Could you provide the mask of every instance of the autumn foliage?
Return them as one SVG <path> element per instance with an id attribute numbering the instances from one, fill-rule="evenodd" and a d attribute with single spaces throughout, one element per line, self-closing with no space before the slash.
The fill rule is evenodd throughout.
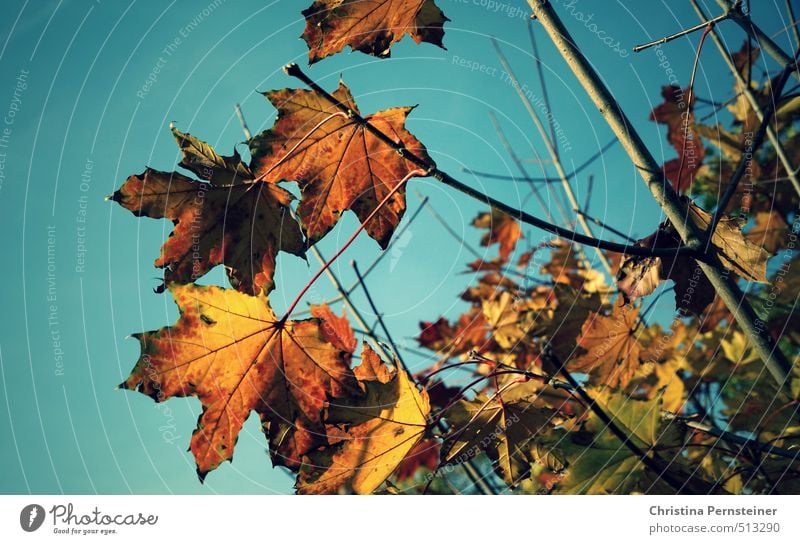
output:
<path id="1" fill-rule="evenodd" d="M 142 392 L 158 402 L 181 396 L 197 396 L 203 408 L 189 445 L 201 480 L 232 457 L 241 428 L 252 411 L 259 415 L 272 463 L 295 472 L 297 493 L 442 493 L 475 491 L 466 466 L 480 473 L 490 489 L 538 493 L 791 493 L 800 491 L 800 465 L 782 453 L 796 451 L 800 374 L 795 370 L 788 388 L 779 388 L 765 374 L 747 339 L 697 264 L 702 254 L 624 255 L 614 260 L 614 278 L 595 267 L 585 248 L 558 237 L 536 243 L 516 218 L 494 207 L 474 218 L 475 241 L 497 256 L 465 264 L 478 278 L 461 296 L 464 310 L 459 316 L 421 316 L 417 344 L 438 359 L 432 367 L 412 374 L 388 348 L 356 337 L 347 316 L 324 305 L 312 306 L 306 319 L 274 313 L 268 296 L 283 283 L 274 273 L 279 251 L 301 258 L 335 226 L 342 214 L 353 212 L 382 250 L 389 246 L 406 210 L 405 188 L 408 178 L 436 169 L 423 144 L 404 127 L 411 107 L 394 107 L 362 117 L 349 89 L 341 82 L 337 89 L 281 89 L 264 93 L 279 114 L 274 126 L 249 140 L 252 161 L 221 155 L 197 137 L 172 128 L 187 174 L 149 169 L 128 178 L 110 198 L 137 216 L 171 220 L 175 226 L 154 261 L 164 272 L 164 290 L 181 311 L 177 323 L 136 335 L 142 354 L 121 387 Z M 664 125 L 677 157 L 664 163 L 664 176 L 683 196 L 688 220 L 705 231 L 718 215 L 707 251 L 727 274 L 752 287 L 746 296 L 783 351 L 797 354 L 800 338 L 793 306 L 798 287 L 797 257 L 789 251 L 798 198 L 784 177 L 788 176 L 771 146 L 755 152 L 753 171 L 727 209 L 716 210 L 718 199 L 759 121 L 742 97 L 728 104 L 734 119 L 730 126 L 703 125 L 687 90 L 668 85 L 650 119 Z M 317 0 L 304 12 L 310 63 L 347 48 L 384 58 L 403 36 L 442 47 L 446 17 L 432 0 Z M 776 109 L 776 125 L 795 164 L 800 163 L 800 137 L 795 124 L 799 110 L 797 96 L 783 99 Z M 676 248 L 683 244 L 675 226 L 666 221 L 651 225 L 654 233 L 634 243 L 639 248 Z M 674 320 L 652 320 L 652 302 L 674 290 Z M 233 289 L 193 283 L 218 265 L 224 266 Z M 768 102 L 771 82 L 750 80 L 759 99 Z M 698 421 L 727 433 L 721 437 L 689 423 Z M 744 48 L 736 58 L 738 69 L 747 69 Z M 285 187 L 294 182 L 299 189 L 299 203 Z M 773 267 L 768 259 L 780 252 L 782 262 Z"/>

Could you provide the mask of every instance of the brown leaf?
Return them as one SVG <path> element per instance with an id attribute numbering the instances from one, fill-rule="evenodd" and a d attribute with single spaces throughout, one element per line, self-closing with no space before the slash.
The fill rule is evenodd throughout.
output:
<path id="1" fill-rule="evenodd" d="M 442 447 L 442 460 L 449 464 L 458 464 L 468 461 L 483 451 L 494 461 L 507 484 L 513 487 L 530 474 L 530 464 L 539 458 L 535 444 L 540 435 L 556 423 L 552 412 L 540 406 L 536 401 L 537 393 L 523 386 L 512 386 L 507 390 L 491 397 L 480 395 L 472 400 L 461 400 L 448 409 L 445 416 L 451 428 Z"/>
<path id="2" fill-rule="evenodd" d="M 480 242 L 482 246 L 488 247 L 494 244 L 499 244 L 499 250 L 500 262 L 504 264 L 508 262 L 510 257 L 513 252 L 517 242 L 522 236 L 522 231 L 519 223 L 509 215 L 492 207 L 491 213 L 481 213 L 473 220 L 472 225 L 477 228 L 486 229 L 490 231 L 482 237 Z"/>
<path id="3" fill-rule="evenodd" d="M 298 89 L 284 89 L 264 94 L 278 110 L 278 119 L 272 128 L 255 137 L 250 143 L 255 173 L 269 181 L 293 180 L 299 183 L 302 197 L 297 211 L 310 245 L 319 240 L 335 225 L 345 210 L 352 210 L 363 223 L 380 203 L 402 179 L 418 168 L 351 118 L 335 115 L 340 110 L 314 91 Z M 403 127 L 411 107 L 387 109 L 368 117 L 368 121 L 379 130 L 417 156 L 433 163 L 422 144 Z M 367 233 L 385 249 L 406 208 L 404 189 L 399 189 L 366 226 Z M 352 111 L 359 112 L 348 88 L 342 82 L 332 96 Z"/>
<path id="4" fill-rule="evenodd" d="M 259 182 L 237 183 L 230 185 L 199 182 L 177 173 L 169 173 L 148 169 L 143 174 L 130 176 L 110 198 L 138 216 L 171 219 L 176 226 L 162 247 L 160 256 L 155 262 L 155 267 L 164 268 L 165 283 L 189 283 L 204 275 L 216 265 L 223 264 L 233 287 L 250 294 L 267 293 L 274 288 L 273 278 L 278 250 L 304 257 L 305 247 L 299 226 L 289 213 L 291 194 L 277 185 Z M 226 176 L 213 174 L 216 181 Z"/>
<path id="5" fill-rule="evenodd" d="M 310 312 L 312 316 L 321 320 L 321 325 L 320 329 L 325 340 L 344 352 L 349 353 L 352 355 L 355 351 L 357 344 L 356 338 L 344 311 L 344 309 L 341 317 L 334 314 L 326 303 L 318 305 L 311 305 Z"/>
<path id="6" fill-rule="evenodd" d="M 638 310 L 617 305 L 611 315 L 594 314 L 585 322 L 578 340 L 578 356 L 566 362 L 569 370 L 589 373 L 594 379 L 595 383 L 607 385 L 612 388 L 618 385 L 624 387 L 631 379 L 641 363 L 641 347 L 636 337 Z"/>
<path id="7" fill-rule="evenodd" d="M 418 44 L 424 41 L 443 48 L 444 23 L 449 20 L 436 5 L 433 0 L 317 0 L 302 13 L 306 20 L 306 27 L 302 36 L 309 48 L 309 63 L 313 63 L 342 50 L 349 45 L 352 49 L 380 57 L 390 57 L 390 48 L 406 34 L 410 35 Z"/>
<path id="8" fill-rule="evenodd" d="M 181 312 L 176 325 L 134 336 L 140 340 L 141 355 L 133 370 L 121 387 L 140 391 L 159 402 L 172 397 L 197 396 L 204 407 L 190 445 L 201 480 L 225 460 L 230 460 L 242 425 L 253 410 L 260 415 L 269 440 L 273 463 L 296 467 L 300 457 L 314 447 L 325 443 L 325 430 L 322 423 L 323 408 L 331 396 L 362 395 L 353 374 L 345 361 L 345 354 L 324 339 L 317 319 L 280 322 L 270 308 L 266 296 L 254 297 L 213 286 L 172 285 L 170 289 Z"/>
<path id="9" fill-rule="evenodd" d="M 770 254 L 761 247 L 748 240 L 742 233 L 742 228 L 746 222 L 746 219 L 723 215 L 714 231 L 711 242 L 715 247 L 722 265 L 748 281 L 760 283 L 767 283 L 766 267 Z M 710 223 L 712 215 L 693 203 L 689 202 L 689 215 L 693 223 L 705 231 Z"/>
<path id="10" fill-rule="evenodd" d="M 243 163 L 237 151 L 229 157 L 219 155 L 208 143 L 170 127 L 182 153 L 180 166 L 194 173 L 206 182 L 199 182 L 177 173 L 160 172 L 149 168 L 141 175 L 130 177 L 110 198 L 138 216 L 172 219 L 175 227 L 154 265 L 165 269 L 165 283 L 188 283 L 196 280 L 216 265 L 224 264 L 232 285 L 238 289 L 256 295 L 263 289 L 266 294 L 274 288 L 273 276 L 277 251 L 282 250 L 304 258 L 305 244 L 297 222 L 290 216 L 289 205 L 293 197 L 290 193 L 274 185 L 255 182 L 249 167 Z"/>
<path id="11" fill-rule="evenodd" d="M 691 186 L 702 163 L 705 154 L 705 150 L 699 133 L 696 127 L 693 109 L 694 97 L 691 104 L 687 104 L 688 97 L 688 90 L 682 90 L 679 86 L 669 85 L 662 87 L 664 102 L 651 111 L 650 119 L 668 126 L 667 138 L 678 154 L 678 158 L 667 161 L 664 165 L 664 173 L 677 192 L 684 192 Z"/>
<path id="12" fill-rule="evenodd" d="M 297 478 L 296 488 L 299 494 L 330 494 L 342 489 L 360 494 L 370 494 L 392 474 L 425 433 L 430 406 L 426 392 L 418 390 L 405 371 L 389 369 L 365 342 L 361 365 L 355 371 L 366 393 L 363 399 L 351 397 L 331 400 L 326 419 L 328 435 L 338 435 L 339 441 L 305 456 Z"/>
<path id="13" fill-rule="evenodd" d="M 395 473 L 399 480 L 404 480 L 410 478 L 419 470 L 424 467 L 430 471 L 436 470 L 439 460 L 439 443 L 432 439 L 427 439 L 419 442 L 412 448 L 398 466 Z"/>

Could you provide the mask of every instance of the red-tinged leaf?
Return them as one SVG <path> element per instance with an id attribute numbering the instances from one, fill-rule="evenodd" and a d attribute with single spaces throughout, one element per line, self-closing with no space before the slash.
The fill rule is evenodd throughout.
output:
<path id="1" fill-rule="evenodd" d="M 341 316 L 335 315 L 325 303 L 318 305 L 311 305 L 310 312 L 312 316 L 321 320 L 321 331 L 325 340 L 344 352 L 353 354 L 357 346 L 356 338 L 344 311 Z"/>
<path id="2" fill-rule="evenodd" d="M 268 181 L 298 181 L 302 196 L 297 210 L 309 244 L 315 243 L 334 227 L 343 211 L 352 210 L 363 223 L 380 203 L 400 181 L 418 168 L 352 119 L 337 115 L 339 109 L 313 90 L 285 89 L 264 93 L 278 111 L 278 119 L 273 127 L 250 141 L 255 173 Z M 431 162 L 423 145 L 403 127 L 411 107 L 386 109 L 367 118 L 372 125 L 417 156 Z M 404 189 L 399 189 L 366 226 L 367 233 L 385 249 L 406 208 Z M 332 96 L 352 111 L 358 112 L 354 99 L 343 82 Z"/>
<path id="3" fill-rule="evenodd" d="M 594 314 L 585 322 L 578 340 L 578 355 L 566 363 L 569 370 L 589 373 L 597 383 L 614 387 L 627 385 L 641 364 L 641 348 L 636 336 L 638 309 L 624 307 L 617 305 L 611 315 Z"/>
<path id="4" fill-rule="evenodd" d="M 180 165 L 196 173 L 207 182 L 200 182 L 177 173 L 169 173 L 148 169 L 143 174 L 130 176 L 110 198 L 138 216 L 171 219 L 175 226 L 154 265 L 164 269 L 165 283 L 187 283 L 195 281 L 217 265 L 224 264 L 232 285 L 241 291 L 252 294 L 267 293 L 274 288 L 273 278 L 278 250 L 304 257 L 305 246 L 299 226 L 289 213 L 292 194 L 273 184 L 253 182 L 252 174 L 236 152 L 232 157 L 221 157 L 206 143 L 172 128 L 183 154 Z"/>
<path id="5" fill-rule="evenodd" d="M 395 473 L 399 480 L 404 480 L 410 478 L 419 470 L 424 467 L 430 471 L 435 469 L 439 460 L 439 452 L 440 446 L 438 442 L 432 439 L 427 439 L 419 442 L 412 448 L 398 466 Z"/>
<path id="6" fill-rule="evenodd" d="M 694 97 L 691 104 L 687 104 L 689 92 L 673 85 L 669 85 L 662 88 L 662 95 L 664 102 L 655 108 L 650 115 L 651 120 L 668 125 L 667 136 L 668 140 L 678 153 L 678 158 L 667 161 L 664 165 L 664 173 L 677 192 L 685 192 L 693 183 L 698 171 L 702 165 L 705 151 L 700 134 L 696 129 L 693 108 Z"/>
<path id="7" fill-rule="evenodd" d="M 479 308 L 472 308 L 466 313 L 461 315 L 457 321 L 451 325 L 446 318 L 442 317 L 435 322 L 421 322 L 420 326 L 422 330 L 417 340 L 421 346 L 434 351 L 445 352 L 452 355 L 464 353 L 472 349 L 481 349 L 487 342 L 487 333 L 489 329 L 484 315 Z"/>
<path id="8" fill-rule="evenodd" d="M 506 264 L 513 252 L 517 242 L 522 236 L 522 231 L 519 223 L 507 214 L 499 210 L 493 208 L 490 213 L 481 213 L 473 220 L 472 224 L 474 227 L 489 230 L 482 238 L 480 242 L 482 246 L 488 247 L 494 244 L 499 244 L 499 254 L 500 260 L 498 264 Z"/>
<path id="9" fill-rule="evenodd" d="M 270 308 L 266 296 L 254 297 L 232 290 L 210 287 L 172 285 L 170 289 L 181 312 L 176 325 L 137 335 L 141 346 L 141 355 L 131 374 L 122 384 L 122 388 L 138 390 L 159 402 L 173 397 L 197 396 L 204 407 L 190 445 L 201 479 L 224 461 L 231 460 L 240 429 L 253 410 L 261 416 L 274 463 L 294 467 L 305 453 L 327 441 L 321 415 L 329 397 L 361 396 L 361 391 L 346 361 L 346 354 L 324 339 L 318 319 L 280 322 Z"/>
<path id="10" fill-rule="evenodd" d="M 309 48 L 309 62 L 313 63 L 342 50 L 348 45 L 354 50 L 380 57 L 390 57 L 390 48 L 406 34 L 410 35 L 418 44 L 424 41 L 443 48 L 444 23 L 449 20 L 436 5 L 433 0 L 317 0 L 302 13 L 306 20 L 306 27 L 302 36 Z"/>

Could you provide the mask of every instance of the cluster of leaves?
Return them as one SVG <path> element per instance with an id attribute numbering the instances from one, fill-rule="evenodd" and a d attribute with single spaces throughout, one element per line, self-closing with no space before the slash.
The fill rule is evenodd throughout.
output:
<path id="1" fill-rule="evenodd" d="M 733 321 L 690 256 L 614 259 L 618 278 L 613 286 L 573 245 L 557 238 L 519 250 L 524 231 L 514 219 L 495 209 L 477 216 L 472 225 L 485 231 L 480 244 L 498 247 L 497 258 L 468 263 L 478 280 L 461 295 L 467 310 L 457 319 L 422 323 L 419 344 L 439 355 L 438 363 L 419 376 L 412 376 L 396 361 L 384 361 L 366 341 L 357 357 L 358 342 L 347 320 L 324 305 L 312 307 L 310 319 L 290 318 L 302 292 L 284 316 L 274 314 L 268 296 L 276 286 L 276 257 L 280 251 L 302 258 L 350 209 L 381 248 L 386 248 L 405 211 L 404 182 L 421 171 L 408 155 L 434 167 L 423 145 L 403 127 L 411 108 L 393 108 L 362 117 L 348 88 L 342 83 L 330 96 L 319 89 L 284 89 L 264 94 L 279 112 L 274 126 L 248 141 L 252 158 L 248 165 L 237 152 L 223 157 L 202 140 L 171 128 L 183 156 L 179 165 L 199 178 L 148 169 L 127 179 L 111 198 L 138 216 L 171 219 L 175 226 L 155 262 L 181 313 L 175 325 L 136 335 L 142 353 L 122 387 L 137 390 L 160 402 L 176 396 L 197 396 L 203 407 L 190 444 L 200 478 L 232 458 L 238 435 L 252 411 L 259 415 L 273 464 L 295 471 L 298 493 L 385 492 L 416 492 L 453 490 L 451 470 L 465 463 L 488 463 L 509 488 L 532 492 L 576 493 L 793 491 L 800 473 L 791 461 L 691 432 L 676 415 L 698 412 L 710 422 L 784 448 L 792 446 L 798 381 L 791 399 L 770 385 Z M 318 0 L 304 13 L 310 63 L 347 47 L 382 57 L 407 32 L 414 40 L 442 45 L 444 16 L 431 0 Z M 725 269 L 745 281 L 766 282 L 768 254 L 785 249 L 792 217 L 788 184 L 774 183 L 752 192 L 747 203 L 756 214 L 755 224 L 724 215 L 711 241 Z M 753 122 L 745 104 L 736 102 L 732 129 L 716 140 L 723 153 L 713 165 L 701 141 L 711 133 L 680 108 L 665 89 L 666 103 L 653 111 L 653 119 L 668 124 L 670 141 L 682 154 L 693 148 L 693 164 L 681 156 L 664 170 L 681 191 L 693 190 L 707 200 L 719 191 Z M 772 301 L 763 319 L 789 350 L 797 350 L 797 329 L 785 326 L 798 273 L 781 274 L 783 289 L 775 298 L 763 288 L 749 296 Z M 677 315 L 668 329 L 647 322 L 641 303 L 667 280 L 674 280 Z M 681 241 L 666 222 L 639 244 L 645 247 L 674 247 Z M 232 288 L 194 285 L 194 280 L 223 264 Z M 761 174 L 781 176 L 773 153 L 765 151 L 757 156 Z M 783 126 L 792 155 L 800 153 L 791 107 Z M 690 221 L 707 226 L 712 215 L 689 201 Z M 453 385 L 451 369 L 469 369 L 470 383 Z M 284 186 L 291 182 L 299 185 L 299 203 Z M 386 140 L 409 152 L 399 154 Z"/>

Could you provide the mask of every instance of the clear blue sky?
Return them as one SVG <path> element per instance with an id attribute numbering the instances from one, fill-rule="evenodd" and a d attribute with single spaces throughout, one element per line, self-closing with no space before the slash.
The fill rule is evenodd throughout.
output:
<path id="1" fill-rule="evenodd" d="M 291 477 L 271 468 L 256 418 L 250 418 L 240 437 L 234 458 L 199 484 L 187 446 L 200 407 L 196 399 L 174 399 L 159 406 L 143 395 L 114 390 L 136 361 L 139 345 L 126 335 L 171 324 L 178 314 L 170 296 L 153 293 L 159 272 L 151 266 L 172 225 L 138 218 L 102 198 L 147 165 L 163 170 L 174 169 L 179 155 L 168 129 L 170 120 L 228 153 L 244 139 L 232 107 L 239 102 L 254 133 L 272 125 L 275 111 L 257 91 L 298 85 L 279 70 L 287 62 L 306 64 L 301 2 L 212 1 L 4 1 L 0 37 L 0 221 L 4 241 L 0 351 L 3 387 L 0 391 L 0 493 L 266 493 L 291 491 Z M 347 52 L 321 62 L 306 71 L 329 90 L 342 75 L 365 113 L 393 106 L 419 104 L 407 123 L 443 169 L 497 197 L 544 217 L 525 185 L 476 178 L 461 172 L 462 167 L 507 174 L 517 173 L 493 130 L 487 112 L 495 112 L 517 153 L 525 160 L 547 152 L 500 67 L 487 37 L 496 35 L 523 83 L 540 95 L 529 45 L 524 1 L 437 0 L 452 22 L 446 24 L 445 50 L 406 39 L 394 48 L 390 61 Z M 662 128 L 646 119 L 668 77 L 654 51 L 624 57 L 600 40 L 608 36 L 625 48 L 697 23 L 688 2 L 578 1 L 554 3 L 578 42 L 602 74 L 657 157 L 672 158 Z M 463 308 L 456 297 L 473 279 L 463 272 L 470 256 L 424 212 L 367 281 L 396 338 L 414 347 L 419 321 L 457 315 Z M 570 150 L 561 149 L 565 164 L 579 164 L 611 139 L 611 134 L 540 29 L 536 28 L 554 113 Z M 636 238 L 655 228 L 660 212 L 618 146 L 587 170 L 595 176 L 591 211 Z M 468 225 L 482 205 L 428 179 L 410 182 L 475 247 L 480 234 Z M 283 310 L 319 264 L 281 255 L 272 306 Z M 703 53 L 696 89 L 699 96 L 725 100 L 730 96 L 730 80 L 712 44 Z M 693 35 L 663 48 L 682 85 L 687 84 L 698 36 Z M 356 258 L 363 270 L 379 252 L 375 242 L 360 238 L 334 270 L 348 286 L 355 279 L 348 262 Z M 784 27 L 782 1 L 754 1 L 756 19 L 772 34 Z M 328 255 L 358 226 L 348 213 L 320 247 Z M 308 298 L 318 302 L 335 294 L 323 277 Z M 723 33 L 732 49 L 741 47 L 743 32 L 726 24 Z M 581 199 L 585 197 L 587 176 L 581 174 L 574 184 Z M 428 365 L 424 358 L 405 353 L 414 369 Z M 536 244 L 544 234 L 526 229 L 526 243 Z M 775 38 L 787 50 L 793 48 L 785 31 Z M 203 282 L 225 282 L 218 269 Z M 409 193 L 409 212 L 419 208 L 414 191 Z M 595 15 L 587 24 L 567 12 Z M 714 2 L 706 1 L 709 13 L 720 13 Z M 370 313 L 360 293 L 355 304 Z M 531 175 L 540 175 L 539 166 L 528 164 Z"/>

